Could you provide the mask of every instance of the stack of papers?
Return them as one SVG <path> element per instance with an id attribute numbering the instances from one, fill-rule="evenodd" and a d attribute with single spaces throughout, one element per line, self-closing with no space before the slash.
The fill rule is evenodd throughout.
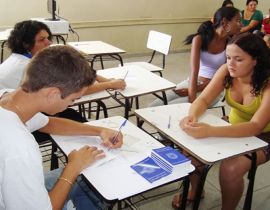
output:
<path id="1" fill-rule="evenodd" d="M 159 149 L 153 149 L 151 154 L 151 158 L 163 168 L 171 173 L 174 171 L 172 170 L 180 170 L 189 166 L 191 162 L 189 159 L 179 152 L 179 151 L 167 146 L 168 147 L 157 148 Z"/>
<path id="2" fill-rule="evenodd" d="M 153 149 L 151 153 L 151 157 L 148 157 L 137 163 L 133 165 L 130 167 L 134 170 L 144 178 L 151 183 L 164 177 L 172 173 L 176 170 L 182 170 L 186 171 L 187 174 L 190 168 L 191 162 L 191 161 L 178 151 L 170 147 L 161 147 L 163 148 Z"/>

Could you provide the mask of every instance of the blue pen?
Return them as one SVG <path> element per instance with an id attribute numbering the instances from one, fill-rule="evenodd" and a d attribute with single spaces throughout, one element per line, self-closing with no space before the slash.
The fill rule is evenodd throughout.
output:
<path id="1" fill-rule="evenodd" d="M 120 133 L 122 129 L 125 125 L 127 121 L 127 118 L 121 125 L 117 133 L 114 137 L 112 141 L 112 144 L 115 144 Z"/>
<path id="2" fill-rule="evenodd" d="M 124 80 L 125 80 L 127 76 L 129 71 L 127 69 L 127 71 L 123 79 Z"/>

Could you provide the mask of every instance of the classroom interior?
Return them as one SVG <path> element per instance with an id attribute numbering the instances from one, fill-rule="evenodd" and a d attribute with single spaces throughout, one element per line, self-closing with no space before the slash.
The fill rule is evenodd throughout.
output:
<path id="1" fill-rule="evenodd" d="M 188 34 L 195 32 L 200 23 L 212 17 L 215 10 L 220 7 L 222 1 L 204 0 L 183 1 L 175 0 L 162 1 L 160 0 L 150 0 L 146 1 L 140 0 L 135 1 L 129 0 L 117 0 L 113 1 L 99 0 L 87 1 L 79 0 L 75 1 L 67 0 L 57 0 L 57 14 L 68 21 L 71 27 L 74 32 L 70 31 L 68 35 L 63 37 L 68 41 L 83 41 L 100 40 L 111 44 L 127 51 L 122 55 L 124 62 L 141 61 L 148 61 L 150 56 L 150 50 L 146 48 L 146 43 L 149 30 L 155 30 L 172 35 L 172 40 L 169 53 L 166 57 L 166 67 L 162 77 L 176 84 L 189 76 L 189 70 L 190 48 L 181 43 Z M 47 10 L 47 0 L 6 1 L 0 0 L 1 4 L 0 11 L 1 16 L 0 23 L 0 31 L 13 27 L 16 22 L 32 18 L 41 17 L 51 17 Z M 158 195 L 138 203 L 133 209 L 139 209 L 144 210 L 148 209 L 163 210 L 168 210 L 173 209 L 171 206 L 172 196 L 178 192 L 179 183 L 168 185 L 145 194 L 148 196 Z M 258 168 L 254 187 L 252 209 L 265 210 L 270 208 L 270 182 L 267 178 L 268 171 L 270 174 L 270 165 L 269 162 Z M 205 197 L 200 204 L 200 209 L 205 210 L 216 210 L 221 208 L 221 196 L 218 178 L 219 164 L 215 164 L 208 174 L 205 186 Z M 147 107 L 155 98 L 151 94 L 140 98 L 140 107 Z M 269 6 L 269 2 L 262 0 L 258 3 L 258 8 L 264 14 L 268 14 Z M 109 116 L 123 115 L 123 108 L 116 108 L 108 111 Z M 120 64 L 114 60 L 109 60 L 104 62 L 105 68 L 115 67 Z M 241 10 L 245 8 L 245 0 L 236 0 L 235 7 Z M 218 108 L 211 110 L 214 114 L 221 117 L 222 115 L 221 110 Z M 155 59 L 155 64 L 161 65 L 161 56 L 157 55 Z M 245 192 L 238 206 L 239 210 L 243 208 Z M 108 106 L 115 104 L 113 99 L 109 99 L 104 103 Z M 9 55 L 9 51 L 5 46 L 4 51 L 4 59 Z M 44 171 L 49 169 L 49 162 L 44 162 Z M 136 118 L 131 116 L 130 121 L 136 123 Z M 100 63 L 95 64 L 96 69 L 100 69 Z M 228 106 L 226 106 L 226 113 L 230 112 Z M 89 120 L 93 120 L 95 116 L 94 113 Z M 142 199 L 138 195 L 134 200 Z M 172 190 L 173 192 L 161 194 Z M 190 205 L 186 209 L 192 209 Z"/>

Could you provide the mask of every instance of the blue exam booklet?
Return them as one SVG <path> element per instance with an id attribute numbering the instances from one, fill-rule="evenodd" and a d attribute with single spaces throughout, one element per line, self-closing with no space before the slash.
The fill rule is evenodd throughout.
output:
<path id="1" fill-rule="evenodd" d="M 155 160 L 159 165 L 168 170 L 171 172 L 174 170 L 182 170 L 186 168 L 186 167 L 190 165 L 191 161 L 177 150 L 172 148 L 173 147 L 166 146 L 168 147 L 157 148 L 159 149 L 153 149 L 151 154 L 151 158 Z"/>
<path id="2" fill-rule="evenodd" d="M 166 170 L 165 170 L 156 163 L 152 158 L 148 157 L 143 160 L 131 166 L 132 169 L 134 170 L 148 181 L 151 183 L 152 183 L 157 180 L 170 174 L 171 173 Z"/>
<path id="3" fill-rule="evenodd" d="M 177 150 L 174 149 L 170 147 L 161 147 L 163 148 L 153 149 L 151 153 L 151 157 L 148 157 L 141 161 L 131 166 L 131 168 L 151 183 L 159 179 L 168 175 L 174 171 L 175 170 L 179 171 L 177 170 L 186 171 L 186 173 L 188 173 L 191 162 L 191 161 Z"/>

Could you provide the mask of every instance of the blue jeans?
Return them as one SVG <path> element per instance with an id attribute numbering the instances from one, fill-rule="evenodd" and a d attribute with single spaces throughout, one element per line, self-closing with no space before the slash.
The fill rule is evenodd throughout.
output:
<path id="1" fill-rule="evenodd" d="M 97 210 L 106 209 L 107 208 L 106 204 L 102 203 L 101 199 L 97 197 L 94 193 L 90 191 L 88 186 L 86 184 L 81 178 L 80 176 L 79 176 L 73 186 L 65 204 L 63 208 L 63 210 L 67 210 L 67 203 L 70 199 L 72 201 L 76 209 L 77 210 L 89 210 L 89 209 L 93 210 Z M 63 169 L 62 168 L 58 168 L 58 169 L 45 173 L 45 186 L 48 191 L 50 191 L 53 187 L 57 181 L 61 174 Z"/>

